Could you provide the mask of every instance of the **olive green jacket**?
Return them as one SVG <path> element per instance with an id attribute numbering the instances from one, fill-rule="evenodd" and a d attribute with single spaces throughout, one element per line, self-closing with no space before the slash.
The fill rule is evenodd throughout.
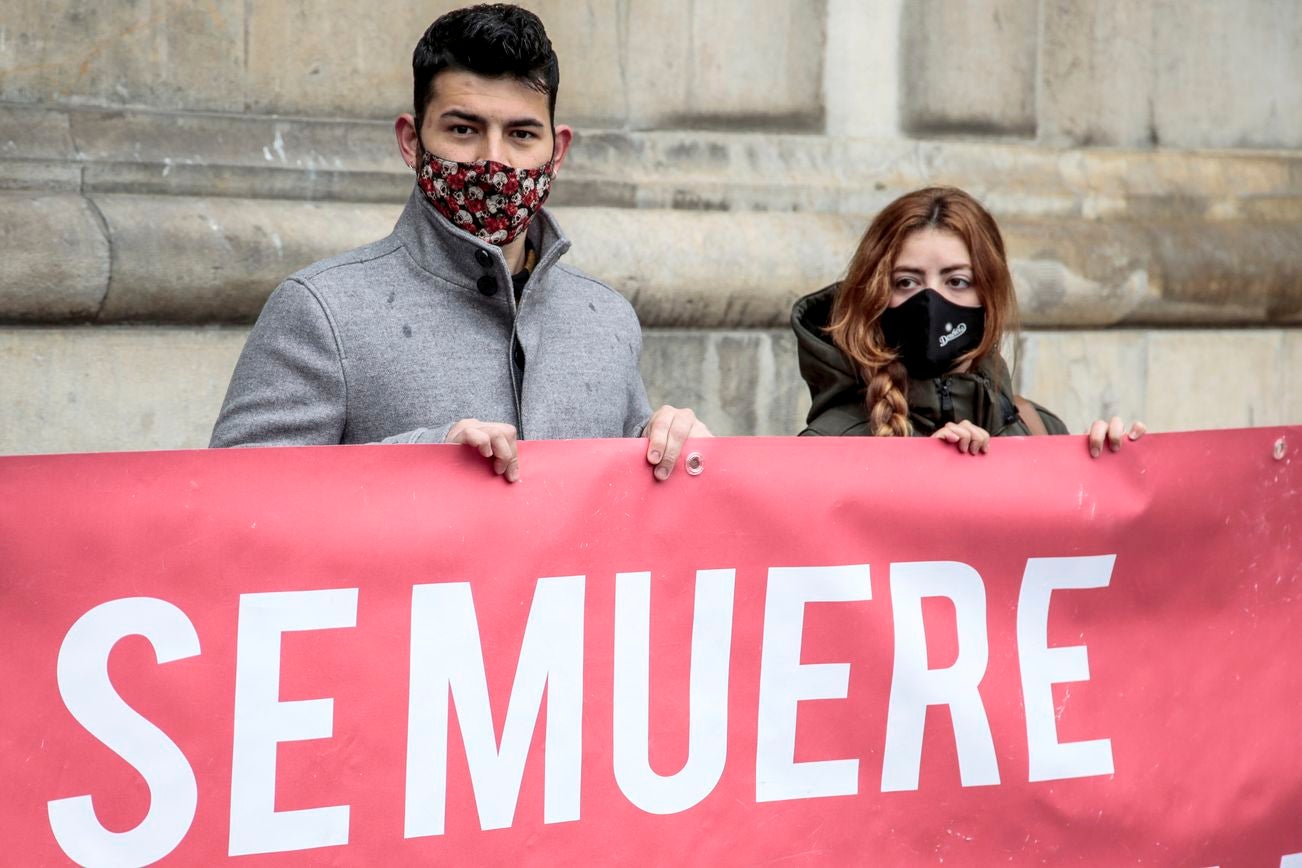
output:
<path id="1" fill-rule="evenodd" d="M 865 398 L 865 384 L 855 367 L 832 342 L 825 333 L 838 283 L 797 300 L 792 312 L 792 326 L 797 338 L 800 371 L 811 392 L 812 404 L 802 435 L 871 435 Z M 915 436 L 928 436 L 948 422 L 968 420 L 995 436 L 1020 436 L 1032 433 L 1019 414 L 1008 368 L 998 355 L 981 360 L 972 372 L 947 375 L 933 380 L 909 381 L 907 388 L 910 421 Z M 1053 413 L 1032 403 L 1049 434 L 1068 434 L 1065 424 Z"/>

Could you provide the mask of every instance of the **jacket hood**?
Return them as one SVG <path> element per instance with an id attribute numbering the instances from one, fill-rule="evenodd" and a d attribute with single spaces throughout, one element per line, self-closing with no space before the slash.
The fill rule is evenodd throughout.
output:
<path id="1" fill-rule="evenodd" d="M 864 433 L 867 416 L 865 383 L 851 361 L 836 347 L 826 333 L 839 282 L 797 300 L 792 311 L 792 327 L 797 339 L 799 369 L 811 393 L 811 407 L 806 421 L 814 433 Z M 925 436 L 942 426 L 947 418 L 968 418 L 994 435 L 1004 433 L 1017 418 L 1011 378 L 1004 360 L 996 352 L 980 360 L 972 371 L 908 383 L 907 396 L 910 419 L 915 435 Z M 1040 409 L 1050 430 L 1066 432 L 1059 419 Z"/>
<path id="2" fill-rule="evenodd" d="M 830 320 L 838 282 L 799 299 L 792 308 L 791 324 L 797 340 L 798 361 L 801 374 L 810 390 L 812 404 L 808 418 L 813 419 L 832 407 L 863 402 L 865 385 L 852 364 L 825 333 Z"/>

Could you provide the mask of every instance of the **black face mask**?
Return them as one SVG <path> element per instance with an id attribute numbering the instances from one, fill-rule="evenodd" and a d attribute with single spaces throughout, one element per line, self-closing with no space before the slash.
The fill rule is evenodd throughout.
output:
<path id="1" fill-rule="evenodd" d="M 888 308 L 880 317 L 884 343 L 898 351 L 910 378 L 917 380 L 936 378 L 950 371 L 958 358 L 979 345 L 984 337 L 984 308 L 958 306 L 933 289 L 923 289 L 895 308 Z"/>

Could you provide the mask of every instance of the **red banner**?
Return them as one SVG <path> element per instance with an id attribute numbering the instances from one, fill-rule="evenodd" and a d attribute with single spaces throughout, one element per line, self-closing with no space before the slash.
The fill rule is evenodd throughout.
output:
<path id="1" fill-rule="evenodd" d="M 384 446 L 0 458 L 0 657 L 6 693 L 0 737 L 0 835 L 21 864 L 208 864 L 230 855 L 274 864 L 855 864 L 859 863 L 1289 865 L 1302 850 L 1302 427 L 1151 436 L 1092 461 L 1081 437 L 995 441 L 988 456 L 966 457 L 932 440 L 722 439 L 694 442 L 702 472 L 655 483 L 635 441 L 523 443 L 521 483 L 508 485 L 465 448 Z"/>

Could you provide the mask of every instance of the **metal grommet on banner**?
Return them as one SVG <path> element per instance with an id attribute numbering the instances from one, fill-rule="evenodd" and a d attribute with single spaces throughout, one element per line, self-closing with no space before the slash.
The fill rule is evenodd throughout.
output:
<path id="1" fill-rule="evenodd" d="M 684 463 L 686 471 L 689 475 L 694 476 L 700 475 L 703 471 L 703 461 L 699 452 L 691 452 L 685 459 Z"/>
<path id="2" fill-rule="evenodd" d="M 1281 437 L 1274 442 L 1273 456 L 1275 460 L 1283 460 L 1286 454 L 1286 441 L 1284 437 Z"/>

